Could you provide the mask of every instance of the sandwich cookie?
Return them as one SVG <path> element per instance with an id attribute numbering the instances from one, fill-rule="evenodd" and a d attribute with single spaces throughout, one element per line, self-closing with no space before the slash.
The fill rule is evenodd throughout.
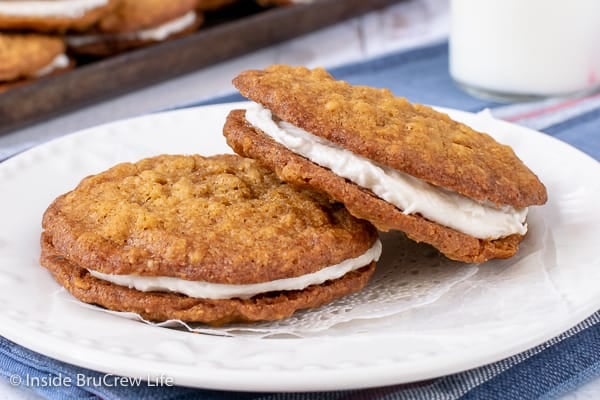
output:
<path id="1" fill-rule="evenodd" d="M 262 70 L 245 71 L 233 81 L 242 94 L 257 103 L 245 110 L 234 110 L 228 117 L 223 131 L 228 143 L 238 154 L 255 159 L 275 171 L 282 180 L 327 193 L 334 199 L 343 203 L 354 216 L 368 220 L 381 230 L 401 230 L 414 240 L 431 244 L 451 259 L 467 262 L 481 262 L 495 258 L 506 258 L 514 255 L 527 230 L 526 219 L 528 206 L 545 204 L 547 196 L 545 187 L 515 154 L 511 148 L 495 141 L 491 136 L 476 131 L 429 107 L 409 103 L 406 99 L 396 97 L 388 90 L 353 85 L 336 80 L 324 70 L 278 65 Z"/>
<path id="2" fill-rule="evenodd" d="M 114 8 L 120 0 L 54 0 L 50 1 L 44 0 L 25 0 L 13 1 L 1 0 L 0 5 L 0 30 L 30 30 L 40 32 L 63 32 L 69 30 L 86 30 Z"/>
<path id="3" fill-rule="evenodd" d="M 39 78 L 59 73 L 72 68 L 72 63 L 66 55 L 64 42 L 61 38 L 34 34 L 12 34 L 0 33 L 0 69 L 0 91 L 30 82 Z"/>
<path id="4" fill-rule="evenodd" d="M 173 1 L 151 0 L 122 0 L 114 10 L 99 21 L 93 30 L 84 34 L 67 36 L 67 43 L 69 48 L 74 54 L 101 57 L 108 56 L 132 49 L 183 36 L 196 31 L 203 22 L 203 16 L 195 11 L 197 0 L 177 0 Z"/>
<path id="5" fill-rule="evenodd" d="M 300 309 L 316 307 L 363 288 L 374 270 L 381 248 L 376 229 L 369 223 L 352 217 L 341 204 L 332 202 L 324 195 L 283 183 L 270 171 L 252 160 L 230 155 L 208 157 L 163 155 L 131 163 L 120 164 L 100 174 L 86 178 L 72 191 L 57 198 L 44 213 L 43 223 L 41 264 L 49 270 L 57 281 L 80 300 L 114 310 L 135 312 L 147 319 L 157 321 L 173 319 L 217 325 L 232 322 L 247 322 L 285 318 Z"/>

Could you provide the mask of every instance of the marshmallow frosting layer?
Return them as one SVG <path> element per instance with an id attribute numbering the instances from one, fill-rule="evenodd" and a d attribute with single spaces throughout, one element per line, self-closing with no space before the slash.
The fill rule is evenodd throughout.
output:
<path id="1" fill-rule="evenodd" d="M 525 222 L 528 208 L 516 209 L 510 206 L 495 207 L 487 204 L 481 203 L 452 191 L 437 187 L 415 177 L 382 165 L 344 149 L 331 142 L 284 121 L 275 121 L 270 110 L 255 102 L 246 111 L 246 120 L 253 126 L 257 128 L 288 149 L 323 167 L 330 169 L 335 174 L 371 191 L 377 196 L 399 208 L 404 214 L 418 214 L 439 224 L 480 239 L 495 239 L 515 234 L 523 235 L 528 231 Z"/>
<path id="2" fill-rule="evenodd" d="M 382 249 L 381 241 L 377 240 L 370 249 L 358 257 L 346 260 L 338 264 L 326 267 L 316 272 L 296 277 L 276 280 L 262 283 L 237 285 L 229 284 L 219 284 L 206 282 L 192 281 L 171 277 L 151 277 L 135 275 L 120 275 L 106 274 L 91 270 L 87 270 L 93 277 L 119 285 L 146 292 L 150 291 L 173 292 L 196 298 L 217 299 L 228 299 L 237 298 L 246 299 L 262 293 L 277 291 L 302 290 L 311 285 L 318 285 L 330 280 L 337 279 L 350 272 L 366 266 L 379 259 Z"/>
<path id="3" fill-rule="evenodd" d="M 39 70 L 35 73 L 35 77 L 42 77 L 48 75 L 57 70 L 68 67 L 70 62 L 68 57 L 64 54 L 60 54 L 53 59 L 51 63 Z"/>

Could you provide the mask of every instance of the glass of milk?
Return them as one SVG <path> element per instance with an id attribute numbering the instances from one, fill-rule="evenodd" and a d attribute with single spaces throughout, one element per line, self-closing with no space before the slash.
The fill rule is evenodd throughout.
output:
<path id="1" fill-rule="evenodd" d="M 450 0 L 451 20 L 449 65 L 451 75 L 458 85 L 474 95 L 509 100 L 530 100 L 548 97 L 577 95 L 600 89 L 600 0 Z"/>

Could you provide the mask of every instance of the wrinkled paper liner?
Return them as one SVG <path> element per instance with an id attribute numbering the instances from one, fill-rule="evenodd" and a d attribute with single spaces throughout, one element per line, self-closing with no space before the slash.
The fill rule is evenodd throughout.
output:
<path id="1" fill-rule="evenodd" d="M 351 330 L 351 321 L 383 318 L 435 302 L 455 285 L 478 273 L 478 266 L 450 261 L 430 246 L 413 242 L 399 232 L 381 233 L 383 252 L 373 276 L 367 286 L 362 290 L 315 309 L 302 310 L 287 318 L 277 321 L 248 324 L 231 324 L 220 327 L 211 327 L 205 324 L 187 323 L 180 320 L 170 320 L 158 323 L 145 320 L 138 314 L 131 312 L 119 312 L 80 302 L 74 299 L 64 290 L 59 293 L 80 306 L 160 327 L 177 328 L 196 333 L 224 336 L 250 336 L 266 337 L 280 335 L 304 337 L 325 331 L 335 326 L 345 323 L 344 330 Z"/>

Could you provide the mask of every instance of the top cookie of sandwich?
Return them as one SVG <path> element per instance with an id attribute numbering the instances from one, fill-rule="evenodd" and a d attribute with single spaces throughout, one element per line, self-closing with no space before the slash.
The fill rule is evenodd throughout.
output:
<path id="1" fill-rule="evenodd" d="M 97 175 L 86 178 L 72 191 L 57 198 L 44 214 L 43 227 L 54 249 L 75 264 L 107 274 L 130 274 L 150 276 L 164 276 L 215 283 L 242 284 L 265 282 L 304 275 L 364 254 L 377 239 L 377 232 L 369 223 L 353 218 L 340 203 L 331 203 L 327 197 L 307 190 L 300 190 L 279 180 L 276 175 L 252 160 L 230 155 L 208 157 L 194 156 L 165 156 L 146 159 L 135 163 L 123 163 Z"/>
<path id="2" fill-rule="evenodd" d="M 172 20 L 185 14 L 195 9 L 197 5 L 197 0 L 173 0 L 169 1 L 159 0 L 121 0 L 120 4 L 109 14 L 100 20 L 97 26 L 98 31 L 104 33 L 120 33 L 131 32 L 153 27 Z"/>
<path id="3" fill-rule="evenodd" d="M 500 205 L 508 205 L 518 208 L 545 203 L 547 195 L 545 187 L 514 153 L 510 147 L 498 143 L 491 136 L 476 131 L 427 106 L 410 104 L 406 99 L 394 96 L 389 90 L 360 86 L 354 86 L 342 81 L 337 81 L 323 69 L 310 70 L 303 67 L 276 65 L 263 70 L 250 70 L 242 73 L 232 81 L 244 96 L 261 104 L 279 118 L 380 164 L 404 172 L 437 186 L 445 188 L 479 201 L 486 201 Z"/>
<path id="4" fill-rule="evenodd" d="M 70 0 L 36 1 L 25 0 L 19 1 L 0 1 L 0 29 L 23 30 L 30 30 L 38 32 L 63 32 L 69 30 L 86 30 L 115 7 L 122 0 Z"/>

